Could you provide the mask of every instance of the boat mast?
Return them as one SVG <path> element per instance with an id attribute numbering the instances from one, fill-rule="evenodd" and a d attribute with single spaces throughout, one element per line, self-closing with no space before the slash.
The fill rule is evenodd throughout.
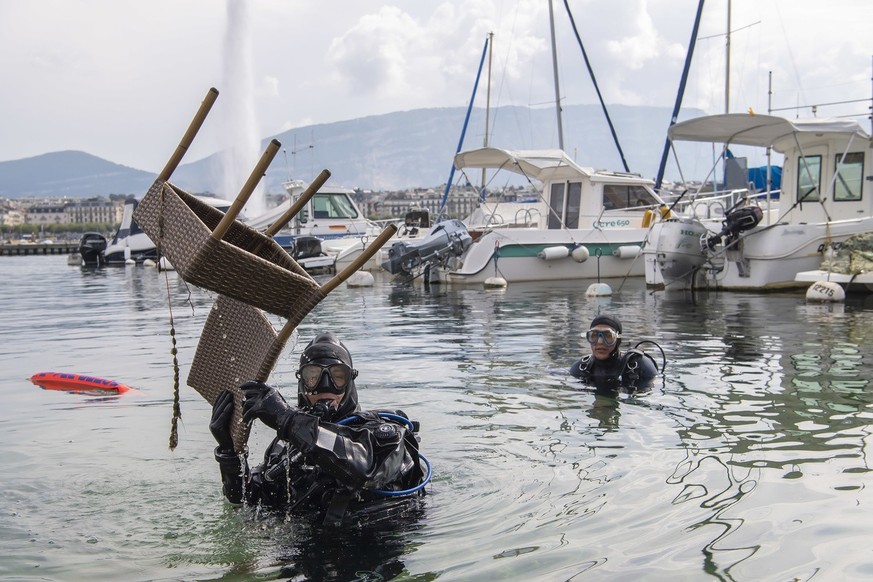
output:
<path id="1" fill-rule="evenodd" d="M 609 114 L 598 85 L 592 68 L 580 36 L 572 13 L 567 0 L 564 0 L 564 5 L 581 51 L 593 85 L 598 97 L 608 125 L 623 165 L 625 172 L 631 173 L 619 141 L 617 134 Z"/>
<path id="2" fill-rule="evenodd" d="M 730 91 L 730 72 L 731 52 L 730 48 L 731 42 L 731 0 L 727 0 L 727 16 L 726 39 L 726 63 L 725 86 L 725 112 L 726 114 L 730 113 L 729 101 Z"/>
<path id="3" fill-rule="evenodd" d="M 491 96 L 491 82 L 492 68 L 493 46 L 493 31 L 488 34 L 488 76 L 486 90 L 486 106 L 485 129 L 483 143 L 483 147 L 488 147 L 489 143 L 490 100 Z M 486 169 L 483 167 L 482 172 L 480 193 L 479 194 L 480 200 L 484 200 L 485 196 L 486 176 Z"/>
<path id="4" fill-rule="evenodd" d="M 462 130 L 456 150 L 456 154 L 461 150 L 468 125 L 479 82 L 482 70 L 489 45 L 490 38 L 486 38 L 483 49 L 471 97 L 468 105 Z M 436 221 L 439 222 L 443 216 L 446 206 L 449 192 L 452 184 L 455 168 L 453 159 L 452 166 L 438 212 Z"/>
<path id="5" fill-rule="evenodd" d="M 549 0 L 549 10 L 552 54 L 553 58 L 553 72 L 555 91 L 555 95 L 558 135 L 559 147 L 562 151 L 564 148 L 562 122 L 562 116 L 560 95 L 556 44 L 556 40 L 552 0 Z"/>
<path id="6" fill-rule="evenodd" d="M 677 121 L 679 111 L 687 82 L 688 75 L 696 42 L 704 4 L 704 0 L 699 0 L 698 6 L 688 50 L 671 119 L 670 126 L 674 125 Z M 668 136 L 663 150 L 654 190 L 659 191 L 661 187 L 665 170 L 667 158 L 671 143 Z"/>

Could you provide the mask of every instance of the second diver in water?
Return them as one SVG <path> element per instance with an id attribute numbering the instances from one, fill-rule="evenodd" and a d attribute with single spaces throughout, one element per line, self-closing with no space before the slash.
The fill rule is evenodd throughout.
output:
<path id="1" fill-rule="evenodd" d="M 584 334 L 593 352 L 577 360 L 570 368 L 571 375 L 596 388 L 598 392 L 616 393 L 623 389 L 632 392 L 643 391 L 650 388 L 654 379 L 659 373 L 657 365 L 653 358 L 640 349 L 620 351 L 622 328 L 621 320 L 611 315 L 599 315 L 592 320 L 590 327 Z"/>

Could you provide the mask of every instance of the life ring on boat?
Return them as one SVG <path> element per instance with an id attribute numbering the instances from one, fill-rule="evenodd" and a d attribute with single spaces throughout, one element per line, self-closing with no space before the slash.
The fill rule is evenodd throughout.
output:
<path id="1" fill-rule="evenodd" d="M 50 372 L 39 372 L 28 379 L 34 384 L 48 390 L 57 390 L 73 392 L 94 392 L 123 394 L 127 392 L 136 390 L 124 384 L 94 376 L 72 373 Z"/>

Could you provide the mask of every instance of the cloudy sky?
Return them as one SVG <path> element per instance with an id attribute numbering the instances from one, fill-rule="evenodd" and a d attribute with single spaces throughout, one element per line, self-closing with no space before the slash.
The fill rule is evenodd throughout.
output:
<path id="1" fill-rule="evenodd" d="M 124 165 L 155 172 L 164 166 L 209 87 L 220 89 L 219 99 L 185 160 L 190 162 L 224 148 L 224 142 L 243 143 L 297 127 L 396 111 L 467 104 L 486 35 L 494 32 L 491 105 L 554 106 L 547 0 L 77 0 L 0 0 L 0 162 L 63 150 L 81 150 Z M 768 71 L 773 71 L 773 108 L 871 98 L 873 0 L 732 0 L 731 5 L 731 111 L 768 111 Z M 698 0 L 568 0 L 606 102 L 673 107 Z M 725 111 L 725 40 L 728 0 L 707 0 L 684 105 L 715 113 Z M 596 103 L 596 96 L 562 0 L 553 0 L 557 32 L 561 97 L 565 104 Z M 818 115 L 863 113 L 870 102 L 821 109 Z M 483 86 L 476 105 L 486 105 Z M 300 135 L 300 146 L 312 136 Z"/>

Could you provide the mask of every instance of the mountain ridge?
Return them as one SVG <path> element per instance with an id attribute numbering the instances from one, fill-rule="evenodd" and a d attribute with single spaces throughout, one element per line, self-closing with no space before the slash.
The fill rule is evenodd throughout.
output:
<path id="1" fill-rule="evenodd" d="M 437 187 L 447 180 L 466 114 L 464 106 L 403 111 L 294 128 L 262 139 L 263 147 L 272 139 L 280 141 L 286 150 L 301 135 L 312 136 L 314 142 L 297 153 L 291 169 L 275 160 L 262 179 L 268 192 L 283 192 L 282 183 L 291 178 L 310 180 L 325 167 L 332 172 L 331 184 L 370 190 L 399 190 L 416 187 Z M 81 151 L 64 150 L 21 159 L 0 162 L 0 197 L 15 199 L 29 197 L 66 197 L 76 198 L 122 194 L 144 195 L 157 176 L 153 173 L 115 163 Z M 612 106 L 609 110 L 631 171 L 650 178 L 656 174 L 671 113 L 667 107 Z M 563 108 L 565 148 L 570 156 L 579 158 L 579 165 L 623 171 L 621 160 L 600 107 L 593 105 L 570 105 Z M 518 106 L 492 108 L 490 146 L 511 149 L 555 149 L 558 142 L 554 109 Z M 191 192 L 220 192 L 221 152 L 180 165 L 173 174 L 172 183 Z M 463 149 L 473 149 L 483 144 L 485 109 L 473 108 Z M 691 110 L 682 117 L 702 115 L 701 111 Z"/>

